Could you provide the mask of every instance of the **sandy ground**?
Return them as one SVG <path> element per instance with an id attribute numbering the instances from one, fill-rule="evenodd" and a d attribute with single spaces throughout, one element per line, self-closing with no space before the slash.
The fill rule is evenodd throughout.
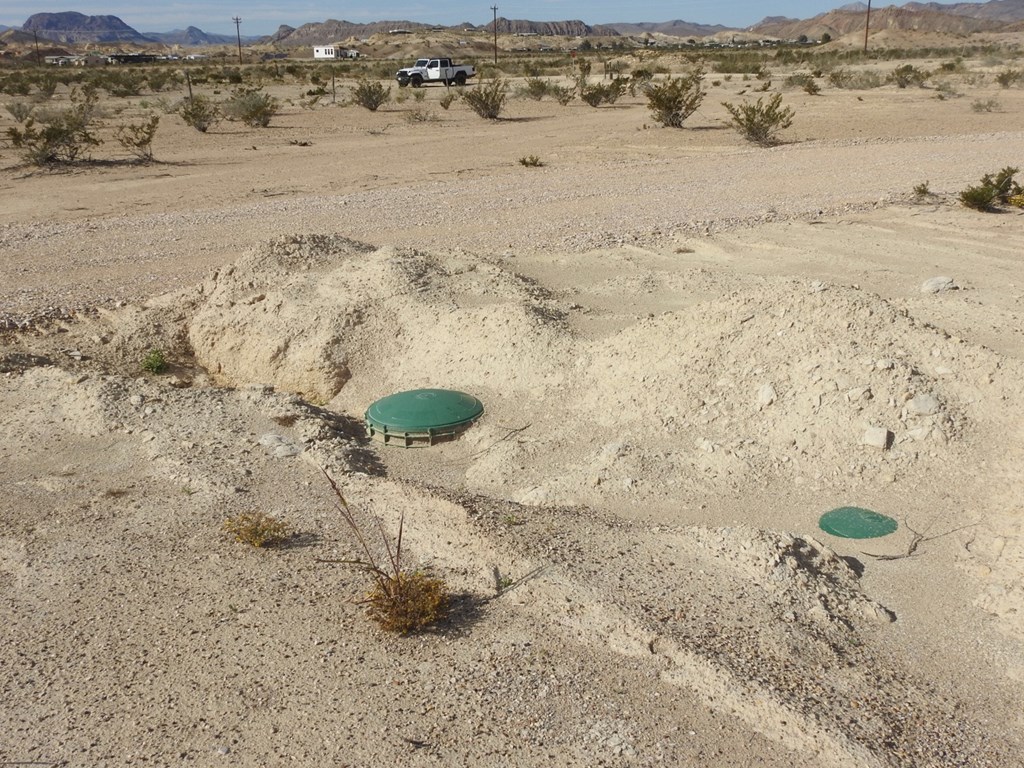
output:
<path id="1" fill-rule="evenodd" d="M 1024 607 L 1022 538 L 1024 434 L 1024 213 L 973 213 L 954 202 L 959 189 L 1024 157 L 1024 90 L 962 84 L 963 98 L 938 100 L 933 89 L 785 92 L 798 117 L 781 147 L 753 149 L 724 125 L 723 102 L 750 85 L 736 79 L 717 84 L 686 130 L 656 129 L 638 98 L 605 108 L 512 100 L 506 119 L 488 124 L 457 103 L 442 111 L 439 89 L 372 114 L 357 107 L 289 108 L 265 131 L 227 124 L 203 136 L 164 116 L 152 165 L 105 164 L 62 173 L 31 171 L 0 147 L 0 454 L 0 760 L 51 765 L 374 765 L 1022 766 Z M 452 618 L 427 635 L 387 636 L 365 617 L 363 575 L 319 560 L 357 555 L 320 470 L 335 476 L 353 508 L 395 530 L 403 511 L 409 560 L 444 578 L 456 593 Z M 456 442 L 409 451 L 367 442 L 361 416 L 374 398 L 423 385 L 463 389 L 485 402 L 486 416 Z M 834 538 L 816 527 L 823 511 L 853 503 L 899 519 L 897 533 L 871 542 Z M 286 518 L 296 533 L 284 548 L 251 550 L 220 533 L 226 517 L 253 509 Z M 139 361 L 154 346 L 170 354 L 170 372 L 144 376 Z M 887 449 L 862 444 L 871 427 L 889 431 Z M 954 289 L 924 294 L 924 280 L 951 277 Z M 976 113 L 969 103 L 991 97 L 999 110 Z M 429 110 L 436 121 L 409 123 L 411 109 Z M 910 191 L 924 181 L 935 194 L 916 201 Z M 111 141 L 96 156 L 117 157 Z"/>

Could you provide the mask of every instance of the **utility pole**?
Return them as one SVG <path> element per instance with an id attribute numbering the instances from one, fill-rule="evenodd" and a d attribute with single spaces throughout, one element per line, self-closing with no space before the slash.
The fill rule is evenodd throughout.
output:
<path id="1" fill-rule="evenodd" d="M 871 4 L 871 0 L 868 0 L 867 5 L 866 25 L 865 29 L 864 48 L 864 53 L 867 53 L 868 47 L 868 36 L 870 20 Z"/>
<path id="2" fill-rule="evenodd" d="M 240 17 L 233 17 L 232 20 L 236 26 L 236 35 L 238 46 L 238 54 L 239 64 L 242 64 L 242 54 L 240 38 L 240 24 L 242 20 Z"/>
<path id="3" fill-rule="evenodd" d="M 36 62 L 37 66 L 41 64 L 41 60 L 39 48 L 38 37 L 37 31 L 33 28 L 33 33 L 35 49 L 35 54 Z"/>
<path id="4" fill-rule="evenodd" d="M 498 7 L 494 4 L 491 8 L 494 18 L 493 22 L 494 42 L 494 64 L 497 65 L 498 59 L 497 37 L 498 33 L 497 26 L 497 13 Z"/>

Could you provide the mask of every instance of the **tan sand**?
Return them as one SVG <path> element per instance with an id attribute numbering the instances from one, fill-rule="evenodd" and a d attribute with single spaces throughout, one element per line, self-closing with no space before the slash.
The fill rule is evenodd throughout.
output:
<path id="1" fill-rule="evenodd" d="M 724 108 L 746 85 L 737 79 L 716 85 L 685 130 L 655 128 L 640 98 L 602 109 L 512 100 L 507 119 L 488 124 L 459 104 L 440 109 L 441 89 L 373 114 L 356 107 L 289 108 L 264 131 L 227 124 L 204 136 L 162 117 L 153 166 L 108 165 L 55 174 L 21 167 L 12 148 L 0 148 L 0 311 L 9 329 L 0 338 L 0 760 L 73 765 L 384 765 L 1015 766 L 1024 762 L 1024 558 L 1021 548 L 1024 507 L 1024 213 L 979 214 L 956 204 L 957 191 L 1024 156 L 1024 90 L 964 85 L 964 98 L 938 101 L 932 89 L 784 93 L 798 116 L 781 147 L 752 148 L 724 125 Z M 330 471 L 359 515 L 378 514 L 392 531 L 404 511 L 409 562 L 430 568 L 458 593 L 452 619 L 431 633 L 403 638 L 382 634 L 356 602 L 367 586 L 357 570 L 317 561 L 358 555 L 319 469 Z M 485 401 L 486 416 L 454 443 L 410 451 L 367 443 L 360 422 L 374 398 L 422 385 L 464 389 Z M 869 542 L 834 538 L 816 527 L 822 512 L 848 503 L 872 508 L 901 522 L 893 536 Z M 286 518 L 298 535 L 283 549 L 249 550 L 219 531 L 225 517 L 253 509 Z M 154 346 L 172 357 L 170 373 L 144 376 L 139 361 Z M 863 444 L 871 427 L 889 431 L 888 449 Z M 949 276 L 954 289 L 923 294 L 923 282 Z M 437 122 L 407 123 L 405 112 L 428 108 Z M 998 98 L 999 111 L 975 113 L 971 100 Z M 911 189 L 926 180 L 935 195 L 915 201 Z M 539 155 L 543 168 L 521 167 L 524 155 Z"/>

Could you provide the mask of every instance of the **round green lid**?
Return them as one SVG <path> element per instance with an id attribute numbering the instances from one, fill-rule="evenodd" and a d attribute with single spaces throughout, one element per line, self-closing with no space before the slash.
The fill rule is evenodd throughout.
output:
<path id="1" fill-rule="evenodd" d="M 824 531 L 835 536 L 846 538 L 861 539 L 875 538 L 891 534 L 897 530 L 898 526 L 897 520 L 870 510 L 857 507 L 841 507 L 822 514 L 818 526 Z"/>
<path id="2" fill-rule="evenodd" d="M 440 430 L 445 430 L 472 423 L 480 417 L 484 410 L 483 404 L 475 397 L 459 391 L 440 389 L 419 389 L 393 394 L 376 401 L 366 410 L 366 420 L 372 427 L 393 432 L 427 433 Z"/>

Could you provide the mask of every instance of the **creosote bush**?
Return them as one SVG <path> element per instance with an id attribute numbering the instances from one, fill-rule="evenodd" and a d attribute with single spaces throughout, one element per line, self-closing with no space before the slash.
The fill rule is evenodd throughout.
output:
<path id="1" fill-rule="evenodd" d="M 247 87 L 242 87 L 234 90 L 231 97 L 223 103 L 221 108 L 225 116 L 230 120 L 240 121 L 251 127 L 268 127 L 273 116 L 277 114 L 279 105 L 276 99 L 261 90 Z"/>
<path id="2" fill-rule="evenodd" d="M 889 76 L 889 80 L 897 85 L 898 88 L 903 89 L 913 85 L 918 87 L 922 87 L 929 76 L 929 72 L 918 69 L 912 65 L 906 64 L 895 69 Z"/>
<path id="3" fill-rule="evenodd" d="M 119 126 L 115 131 L 115 137 L 122 147 L 144 162 L 149 162 L 153 159 L 152 144 L 160 119 L 158 115 L 150 115 L 147 120 L 142 123 L 131 123 Z"/>
<path id="4" fill-rule="evenodd" d="M 747 140 L 762 146 L 771 146 L 779 142 L 777 136 L 780 131 L 790 127 L 795 114 L 791 107 L 781 107 L 782 94 L 775 93 L 766 103 L 760 97 L 755 104 L 747 103 L 736 106 L 723 101 L 723 105 L 730 114 L 732 126 Z"/>
<path id="5" fill-rule="evenodd" d="M 702 87 L 703 68 L 698 67 L 688 74 L 660 82 L 652 82 L 646 86 L 645 92 L 653 119 L 665 127 L 682 127 L 683 122 L 699 108 L 706 94 Z"/>
<path id="6" fill-rule="evenodd" d="M 224 520 L 222 528 L 225 532 L 231 534 L 237 541 L 257 548 L 270 547 L 280 544 L 288 538 L 289 532 L 288 526 L 284 521 L 261 512 L 242 513 Z"/>
<path id="7" fill-rule="evenodd" d="M 487 83 L 481 82 L 474 88 L 467 88 L 462 94 L 463 101 L 480 117 L 486 119 L 497 119 L 504 108 L 508 95 L 508 82 L 501 78 L 495 78 Z"/>
<path id="8" fill-rule="evenodd" d="M 615 79 L 605 83 L 580 85 L 579 93 L 580 99 L 592 107 L 597 107 L 603 104 L 614 104 L 627 88 L 627 81 L 622 79 Z"/>
<path id="9" fill-rule="evenodd" d="M 1014 167 L 1005 167 L 995 175 L 987 174 L 982 177 L 980 184 L 968 187 L 960 192 L 959 199 L 964 206 L 981 211 L 996 211 L 998 205 L 1019 205 L 1017 200 L 1024 195 L 1024 189 L 1013 178 L 1019 169 Z"/>
<path id="10" fill-rule="evenodd" d="M 189 99 L 184 100 L 180 106 L 178 112 L 186 124 L 200 132 L 205 132 L 219 123 L 222 116 L 218 105 L 204 95 L 197 95 Z"/>
<path id="11" fill-rule="evenodd" d="M 97 146 L 102 142 L 92 133 L 97 96 L 94 89 L 86 91 L 73 90 L 71 96 L 72 107 L 43 115 L 28 116 L 20 128 L 14 127 L 8 128 L 7 134 L 15 148 L 21 150 L 26 161 L 39 166 L 62 163 L 73 163 L 82 158 L 89 148 Z"/>
<path id="12" fill-rule="evenodd" d="M 374 525 L 384 547 L 384 557 L 379 556 L 370 544 L 368 537 L 337 485 L 327 472 L 322 470 L 335 495 L 335 506 L 354 536 L 364 556 L 351 560 L 320 560 L 353 566 L 367 574 L 373 583 L 363 602 L 367 605 L 369 616 L 385 630 L 405 634 L 423 629 L 441 620 L 447 615 L 450 602 L 449 591 L 444 581 L 418 570 L 408 570 L 403 560 L 403 544 L 404 512 L 400 518 L 397 536 L 393 543 L 387 534 L 379 517 L 373 516 Z"/>
<path id="13" fill-rule="evenodd" d="M 528 156 L 519 157 L 518 163 L 526 167 L 542 167 L 544 164 L 542 160 L 536 155 L 530 155 Z"/>
<path id="14" fill-rule="evenodd" d="M 371 81 L 367 79 L 360 79 L 352 93 L 353 102 L 373 112 L 391 100 L 391 88 L 383 86 L 379 81 Z"/>

